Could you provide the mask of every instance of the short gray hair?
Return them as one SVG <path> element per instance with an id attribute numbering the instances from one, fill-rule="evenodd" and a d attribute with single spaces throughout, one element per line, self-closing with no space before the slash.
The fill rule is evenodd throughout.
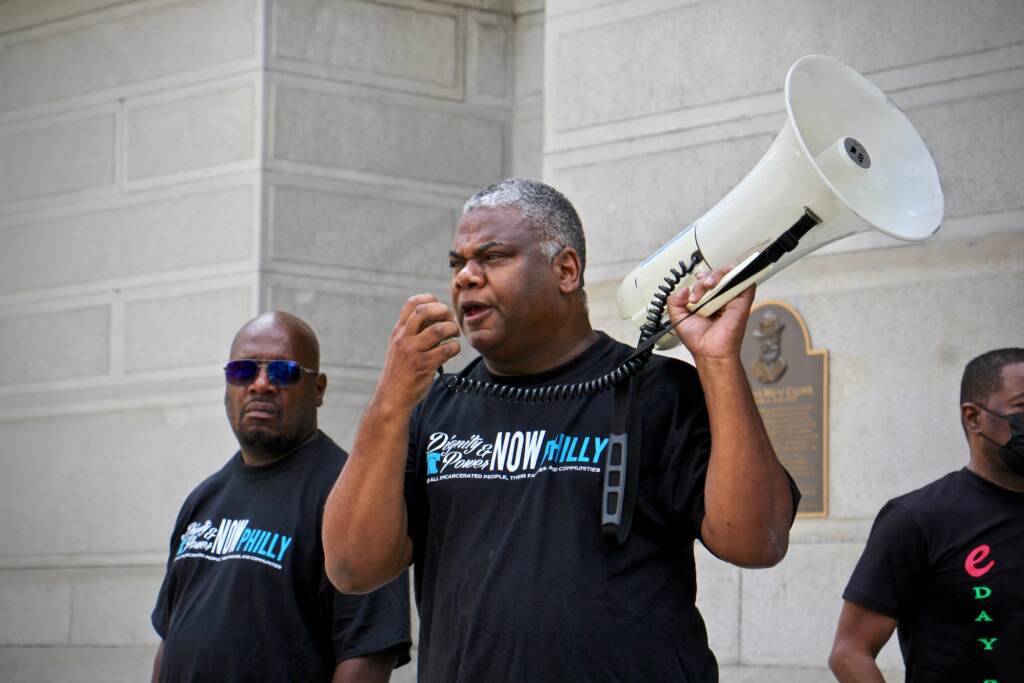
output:
<path id="1" fill-rule="evenodd" d="M 586 257 L 585 239 L 580 219 L 575 209 L 569 200 L 554 188 L 539 182 L 522 178 L 509 178 L 478 190 L 463 206 L 463 215 L 475 210 L 485 208 L 513 207 L 517 209 L 536 231 L 542 252 L 551 261 L 566 246 L 570 247 L 578 254 L 580 261 L 580 285 L 582 289 Z"/>

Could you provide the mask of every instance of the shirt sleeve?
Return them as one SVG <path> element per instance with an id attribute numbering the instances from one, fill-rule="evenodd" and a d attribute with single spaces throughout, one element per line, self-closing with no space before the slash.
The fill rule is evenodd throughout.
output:
<path id="1" fill-rule="evenodd" d="M 161 639 L 165 639 L 166 637 L 169 624 L 171 607 L 171 595 L 173 592 L 171 572 L 171 561 L 168 560 L 167 568 L 157 599 L 156 604 L 151 614 L 151 623 L 154 629 Z"/>
<path id="2" fill-rule="evenodd" d="M 890 501 L 880 511 L 873 525 L 865 548 L 855 568 L 843 595 L 844 599 L 897 619 L 906 614 L 916 601 L 918 588 L 922 585 L 928 562 L 926 541 L 922 530 L 909 510 Z"/>
<path id="3" fill-rule="evenodd" d="M 403 572 L 400 576 L 384 586 L 366 595 L 347 595 L 334 590 L 332 624 L 335 655 L 335 665 L 344 660 L 389 651 L 397 655 L 396 668 L 410 661 L 410 605 L 407 572 Z"/>
<path id="4" fill-rule="evenodd" d="M 173 575 L 172 568 L 177 546 L 180 542 L 180 534 L 187 505 L 187 501 L 178 514 L 170 539 L 165 574 L 157 599 L 156 604 L 151 614 L 151 622 L 155 631 L 162 639 L 166 639 L 173 607 L 176 581 Z"/>

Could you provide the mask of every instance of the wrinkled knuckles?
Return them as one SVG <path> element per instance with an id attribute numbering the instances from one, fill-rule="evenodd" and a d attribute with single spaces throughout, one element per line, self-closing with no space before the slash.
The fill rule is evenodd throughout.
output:
<path id="1" fill-rule="evenodd" d="M 454 357 L 460 353 L 461 349 L 461 345 L 457 341 L 454 340 L 440 345 L 445 354 L 446 360 Z"/>

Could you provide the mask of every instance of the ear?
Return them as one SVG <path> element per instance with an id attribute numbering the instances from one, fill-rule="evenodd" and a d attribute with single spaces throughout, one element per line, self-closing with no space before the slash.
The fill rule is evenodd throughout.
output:
<path id="1" fill-rule="evenodd" d="M 981 411 L 974 403 L 966 402 L 960 406 L 962 420 L 965 430 L 969 433 L 979 433 L 981 430 L 980 422 L 981 416 Z"/>
<path id="2" fill-rule="evenodd" d="M 316 396 L 316 406 L 318 407 L 322 406 L 327 384 L 327 378 L 325 373 L 319 373 L 316 378 L 315 382 Z"/>
<path id="3" fill-rule="evenodd" d="M 582 277 L 582 270 L 579 256 L 573 248 L 566 246 L 555 257 L 552 264 L 558 276 L 560 291 L 565 295 L 579 290 Z"/>

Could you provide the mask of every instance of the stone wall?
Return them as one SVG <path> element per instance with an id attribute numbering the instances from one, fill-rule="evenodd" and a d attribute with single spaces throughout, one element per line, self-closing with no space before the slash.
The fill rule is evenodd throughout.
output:
<path id="1" fill-rule="evenodd" d="M 218 371 L 234 329 L 258 310 L 262 25 L 255 0 L 212 2 L 91 2 L 0 2 L 0 344 L 0 435 L 3 476 L 0 480 L 0 676 L 6 680 L 139 680 L 147 676 L 156 639 L 148 618 L 163 571 L 171 525 L 187 491 L 224 461 L 234 445 L 223 415 Z"/>
<path id="2" fill-rule="evenodd" d="M 147 677 L 156 639 L 149 622 L 177 509 L 190 489 L 220 466 L 236 446 L 223 414 L 220 370 L 236 327 L 261 310 L 283 307 L 311 321 L 321 337 L 329 387 L 320 424 L 346 446 L 383 360 L 383 344 L 403 299 L 419 290 L 447 294 L 445 256 L 461 204 L 475 188 L 510 174 L 540 175 L 543 7 L 537 3 L 479 0 L 453 2 L 330 0 L 1 0 L 0 5 L 0 434 L 4 474 L 0 486 L 0 678 L 7 680 L 139 680 Z M 415 667 L 406 667 L 399 680 L 412 680 Z"/>

